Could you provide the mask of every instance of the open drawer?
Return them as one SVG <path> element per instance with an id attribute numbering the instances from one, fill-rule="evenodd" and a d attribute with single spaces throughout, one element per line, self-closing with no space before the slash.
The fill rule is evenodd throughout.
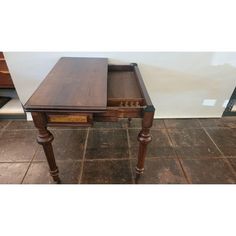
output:
<path id="1" fill-rule="evenodd" d="M 141 107 L 145 105 L 145 100 L 142 94 L 142 91 L 140 86 L 139 83 L 138 77 L 135 71 L 134 66 L 130 65 L 124 66 L 115 65 L 111 66 L 111 64 L 108 68 L 108 82 L 107 80 L 108 85 L 107 98 L 108 96 L 107 105 L 109 107 L 120 107 L 137 108 Z"/>
<path id="2" fill-rule="evenodd" d="M 103 120 L 106 116 L 108 121 L 115 121 L 119 118 L 138 118 L 142 117 L 143 110 L 152 105 L 144 84 L 140 73 L 137 64 L 133 64 L 129 65 L 108 65 L 107 90 L 107 109 L 105 112 L 101 112 L 94 115 L 94 120 L 98 121 Z"/>

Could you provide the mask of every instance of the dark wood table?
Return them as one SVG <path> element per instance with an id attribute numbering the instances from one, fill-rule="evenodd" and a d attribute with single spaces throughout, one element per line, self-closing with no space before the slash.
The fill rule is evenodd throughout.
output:
<path id="1" fill-rule="evenodd" d="M 24 106 L 27 112 L 31 112 L 35 126 L 38 130 L 37 142 L 42 145 L 46 156 L 52 178 L 55 182 L 60 183 L 59 172 L 54 156 L 52 144 L 54 137 L 47 128 L 49 126 L 92 126 L 93 121 L 103 122 L 108 121 L 112 121 L 116 122 L 120 118 L 128 118 L 129 122 L 133 118 L 142 118 L 142 128 L 137 138 L 140 143 L 139 148 L 136 170 L 137 176 L 144 172 L 144 162 L 146 153 L 147 145 L 151 140 L 150 129 L 152 125 L 155 109 L 151 101 L 138 68 L 137 64 L 133 63 L 129 65 L 108 65 L 108 60 L 104 58 L 77 58 L 63 57 L 57 63 L 30 98 Z"/>

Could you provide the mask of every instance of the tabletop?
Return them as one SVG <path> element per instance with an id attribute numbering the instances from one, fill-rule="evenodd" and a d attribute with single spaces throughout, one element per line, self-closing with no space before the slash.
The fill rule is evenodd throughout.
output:
<path id="1" fill-rule="evenodd" d="M 105 58 L 82 58 L 64 57 L 59 60 L 24 106 L 27 111 L 35 109 L 69 109 L 90 110 L 94 109 L 98 110 L 102 110 L 106 109 L 107 103 L 107 84 L 108 64 L 108 60 Z"/>

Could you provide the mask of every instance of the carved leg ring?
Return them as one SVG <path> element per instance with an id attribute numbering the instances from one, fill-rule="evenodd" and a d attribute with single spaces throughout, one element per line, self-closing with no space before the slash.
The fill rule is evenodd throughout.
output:
<path id="1" fill-rule="evenodd" d="M 142 129 L 137 138 L 140 143 L 139 146 L 138 158 L 138 162 L 136 168 L 136 174 L 139 175 L 143 173 L 144 171 L 144 164 L 147 148 L 148 143 L 150 143 L 152 139 L 151 135 L 150 134 L 149 129 Z"/>
<path id="2" fill-rule="evenodd" d="M 52 134 L 45 128 L 46 129 L 39 129 L 39 133 L 37 138 L 37 142 L 42 145 L 45 153 L 50 170 L 50 174 L 55 182 L 58 183 L 60 183 L 59 173 L 55 160 L 53 152 L 52 144 L 51 144 L 54 138 Z"/>

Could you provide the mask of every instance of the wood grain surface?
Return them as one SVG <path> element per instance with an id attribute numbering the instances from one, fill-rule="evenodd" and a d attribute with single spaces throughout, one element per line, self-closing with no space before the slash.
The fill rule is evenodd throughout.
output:
<path id="1" fill-rule="evenodd" d="M 107 58 L 76 58 L 64 57 L 59 60 L 51 71 L 44 80 L 25 105 L 26 110 L 29 111 L 36 108 L 43 109 L 47 108 L 52 109 L 71 109 L 88 110 L 93 109 L 100 110 L 106 109 L 107 101 L 107 84 L 108 62 Z"/>

